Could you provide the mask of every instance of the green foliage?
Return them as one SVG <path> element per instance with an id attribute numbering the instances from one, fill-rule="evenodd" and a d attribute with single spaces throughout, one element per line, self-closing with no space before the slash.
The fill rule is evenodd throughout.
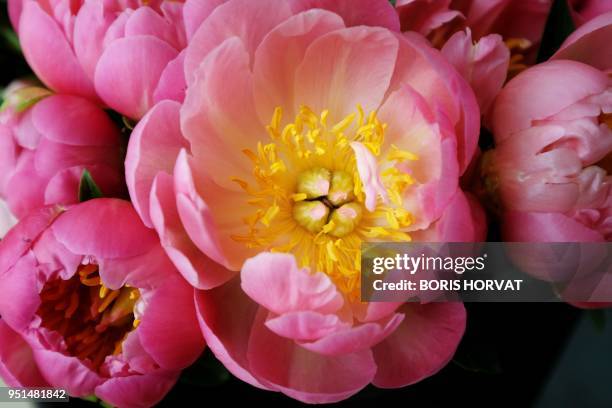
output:
<path id="1" fill-rule="evenodd" d="M 104 197 L 100 189 L 93 179 L 92 175 L 89 171 L 85 169 L 82 174 L 81 179 L 79 185 L 79 202 L 84 202 L 92 199 Z"/>
<path id="2" fill-rule="evenodd" d="M 537 58 L 537 62 L 543 62 L 549 59 L 559 48 L 565 39 L 574 31 L 575 27 L 571 15 L 567 0 L 555 0 L 548 16 L 541 43 Z"/>

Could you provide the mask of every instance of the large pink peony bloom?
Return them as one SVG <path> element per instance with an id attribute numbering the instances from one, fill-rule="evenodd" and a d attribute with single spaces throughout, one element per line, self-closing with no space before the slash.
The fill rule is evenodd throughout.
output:
<path id="1" fill-rule="evenodd" d="M 4 199 L 13 213 L 20 218 L 37 208 L 52 204 L 69 204 L 78 202 L 79 183 L 84 170 L 88 170 L 105 194 L 113 196 L 124 194 L 122 167 L 121 138 L 117 128 L 104 111 L 89 101 L 80 97 L 64 95 L 49 95 L 49 91 L 32 87 L 22 87 L 9 93 L 4 111 L 0 115 L 0 198 Z"/>
<path id="2" fill-rule="evenodd" d="M 441 55 L 416 34 L 401 35 L 396 14 L 387 1 L 353 0 L 256 1 L 231 0 L 215 9 L 195 33 L 185 55 L 185 71 L 188 85 L 184 104 L 166 101 L 154 106 L 133 131 L 125 166 L 131 196 L 145 223 L 156 228 L 171 259 L 189 282 L 203 290 L 197 294 L 202 329 L 213 352 L 236 376 L 256 386 L 281 392 L 305 402 L 331 402 L 346 398 L 370 383 L 383 387 L 399 387 L 419 381 L 443 367 L 452 356 L 465 327 L 465 311 L 461 304 L 406 305 L 385 303 L 368 304 L 359 302 L 359 254 L 362 241 L 448 240 L 467 241 L 483 239 L 484 225 L 482 210 L 458 188 L 458 180 L 475 153 L 480 113 L 470 87 Z"/>
<path id="3" fill-rule="evenodd" d="M 176 381 L 180 370 L 193 362 L 203 350 L 204 342 L 197 323 L 193 300 L 193 290 L 178 274 L 160 246 L 156 234 L 144 226 L 129 203 L 114 199 L 96 199 L 65 209 L 56 206 L 40 209 L 22 220 L 0 243 L 0 291 L 11 296 L 0 296 L 0 375 L 10 386 L 18 387 L 48 386 L 65 388 L 73 397 L 94 395 L 117 407 L 148 407 L 160 400 Z"/>
<path id="4" fill-rule="evenodd" d="M 184 80 L 181 74 L 183 58 L 181 52 L 186 45 L 190 27 L 196 25 L 212 7 L 199 0 L 191 0 L 185 5 L 183 1 L 165 0 L 76 0 L 10 0 L 9 4 L 15 28 L 28 27 L 19 31 L 19 37 L 25 56 L 33 70 L 44 83 L 57 92 L 81 95 L 95 101 L 101 101 L 129 118 L 138 119 L 157 101 L 168 98 L 182 101 L 184 89 Z"/>

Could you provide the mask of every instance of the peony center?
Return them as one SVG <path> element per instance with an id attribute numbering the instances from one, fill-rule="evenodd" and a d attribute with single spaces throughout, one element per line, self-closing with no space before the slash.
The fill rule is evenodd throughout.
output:
<path id="1" fill-rule="evenodd" d="M 36 313 L 41 318 L 41 327 L 57 332 L 64 340 L 67 354 L 73 356 L 90 365 L 92 369 L 99 370 L 107 356 L 121 353 L 123 341 L 138 323 L 134 315 L 134 307 L 140 296 L 138 288 L 124 287 L 118 290 L 110 290 L 101 283 L 97 264 L 80 265 L 74 276 L 68 280 L 58 279 L 47 282 L 40 293 L 41 303 Z"/>

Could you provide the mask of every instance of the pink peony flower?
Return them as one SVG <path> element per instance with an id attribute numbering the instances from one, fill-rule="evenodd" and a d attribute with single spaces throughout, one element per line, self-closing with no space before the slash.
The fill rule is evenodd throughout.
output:
<path id="1" fill-rule="evenodd" d="M 492 121 L 496 147 L 484 164 L 489 189 L 494 191 L 502 206 L 504 239 L 511 241 L 608 241 L 612 239 L 612 183 L 610 161 L 612 150 L 612 89 L 610 78 L 603 72 L 585 64 L 567 60 L 554 60 L 532 67 L 509 82 L 499 95 L 492 110 Z"/>
<path id="2" fill-rule="evenodd" d="M 94 0 L 10 0 L 9 4 L 13 21 L 17 29 L 21 26 L 30 28 L 19 31 L 19 36 L 26 59 L 39 78 L 52 89 L 59 92 L 84 96 L 94 101 L 102 101 L 110 107 L 128 117 L 138 120 L 157 101 L 168 98 L 182 101 L 184 89 L 184 80 L 181 74 L 183 59 L 181 52 L 186 45 L 190 28 L 204 17 L 211 7 L 208 1 L 192 0 L 185 5 L 183 1 L 165 0 L 112 0 L 108 1 Z"/>
<path id="3" fill-rule="evenodd" d="M 46 89 L 31 87 L 23 87 L 10 92 L 0 117 L 0 197 L 6 201 L 11 211 L 19 218 L 40 207 L 52 204 L 69 204 L 78 202 L 79 183 L 84 170 L 88 170 L 106 195 L 124 195 L 122 168 L 121 140 L 118 130 L 105 112 L 87 100 L 80 97 L 64 95 L 50 95 Z"/>
<path id="4" fill-rule="evenodd" d="M 359 302 L 359 255 L 361 242 L 424 240 L 470 241 L 484 238 L 483 210 L 459 189 L 458 180 L 474 155 L 479 127 L 479 112 L 472 90 L 452 67 L 417 34 L 401 35 L 396 14 L 387 1 L 353 0 L 257 1 L 231 0 L 216 8 L 197 30 L 185 52 L 186 102 L 161 101 L 135 127 L 128 150 L 126 175 L 132 199 L 145 223 L 156 228 L 171 259 L 189 282 L 202 291 L 197 294 L 202 329 L 213 352 L 238 377 L 258 387 L 281 392 L 305 402 L 331 402 L 347 398 L 371 382 L 380 387 L 400 387 L 434 374 L 449 361 L 463 333 L 466 313 L 460 303 L 421 305 Z"/>
<path id="5" fill-rule="evenodd" d="M 95 395 L 116 407 L 149 407 L 159 401 L 174 384 L 181 369 L 191 364 L 203 350 L 204 342 L 198 328 L 193 301 L 193 290 L 178 274 L 160 246 L 156 234 L 144 226 L 129 203 L 114 199 L 96 199 L 66 209 L 56 206 L 42 208 L 22 220 L 0 243 L 0 290 L 7 295 L 0 298 L 0 375 L 10 385 L 16 387 L 48 386 L 65 388 L 73 396 L 81 397 Z"/>

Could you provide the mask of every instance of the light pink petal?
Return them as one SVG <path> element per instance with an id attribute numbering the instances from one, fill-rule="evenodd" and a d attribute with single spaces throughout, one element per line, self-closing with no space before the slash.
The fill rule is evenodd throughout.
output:
<path id="1" fill-rule="evenodd" d="M 344 21 L 347 26 L 362 26 L 360 25 L 379 27 L 383 27 L 393 31 L 400 31 L 399 19 L 393 7 L 388 2 L 364 0 L 297 0 L 292 5 L 294 11 L 302 11 L 308 9 L 321 9 L 328 10 L 339 15 Z"/>
<path id="2" fill-rule="evenodd" d="M 372 357 L 372 352 L 368 349 L 359 352 L 338 356 L 324 356 L 304 349 L 291 340 L 279 336 L 270 331 L 263 323 L 267 312 L 260 310 L 253 327 L 249 341 L 248 358 L 252 370 L 258 377 L 263 379 L 273 387 L 294 398 L 306 403 L 328 403 L 343 400 L 356 393 L 370 383 L 376 372 L 376 366 Z"/>
<path id="3" fill-rule="evenodd" d="M 424 305 L 414 304 L 406 304 L 400 311 L 405 313 L 406 317 L 396 331 L 373 349 L 378 370 L 372 384 L 382 388 L 396 388 L 412 384 L 436 373 L 450 361 L 464 333 L 466 317 L 465 310 L 462 303 L 433 303 Z"/>
<path id="4" fill-rule="evenodd" d="M 388 200 L 387 192 L 380 176 L 380 170 L 376 158 L 368 148 L 364 144 L 357 142 L 351 142 L 350 145 L 355 154 L 359 176 L 363 185 L 363 190 L 365 194 L 365 206 L 371 212 L 375 210 L 379 197 L 385 204 Z"/>
<path id="5" fill-rule="evenodd" d="M 23 26 L 34 27 L 36 29 L 21 30 L 19 39 L 25 56 L 30 66 L 41 80 L 53 90 L 64 93 L 80 95 L 94 101 L 98 101 L 92 82 L 87 77 L 79 64 L 71 47 L 57 23 L 34 1 L 28 1 L 24 3 L 20 22 Z"/>
<path id="6" fill-rule="evenodd" d="M 551 59 L 564 59 L 573 60 L 585 63 L 604 71 L 612 69 L 612 47 L 609 46 L 609 39 L 612 38 L 612 12 L 608 12 L 594 18 L 574 31 L 565 41 Z"/>
<path id="7" fill-rule="evenodd" d="M 42 376 L 34 361 L 32 351 L 30 347 L 19 334 L 12 330 L 4 321 L 0 320 L 0 375 L 7 385 L 15 388 L 20 387 L 44 387 L 49 385 Z"/>
<path id="8" fill-rule="evenodd" d="M 74 30 L 73 41 L 74 51 L 79 62 L 89 79 L 93 82 L 95 73 L 96 66 L 105 46 L 104 41 L 105 36 L 109 28 L 115 20 L 116 16 L 112 13 L 106 12 L 103 4 L 99 2 L 87 1 L 81 6 L 74 20 Z"/>
<path id="9" fill-rule="evenodd" d="M 187 37 L 189 39 L 190 39 L 203 22 L 216 8 L 228 0 L 208 0 L 204 1 L 200 0 L 186 0 L 183 9 L 184 21 Z"/>
<path id="10" fill-rule="evenodd" d="M 111 107 L 124 115 L 134 119 L 140 119 L 153 105 L 153 95 L 161 75 L 168 64 L 178 56 L 178 51 L 160 39 L 150 36 L 136 36 L 115 40 L 109 45 L 99 59 L 95 73 L 95 83 L 96 89 L 101 98 Z M 120 87 L 116 81 L 120 80 Z"/>
<path id="11" fill-rule="evenodd" d="M 190 85 L 181 112 L 181 127 L 183 134 L 191 143 L 191 150 L 197 163 L 206 163 L 205 169 L 207 176 L 214 180 L 218 185 L 239 191 L 237 184 L 231 181 L 231 177 L 249 177 L 252 171 L 252 164 L 242 152 L 245 148 L 256 149 L 257 142 L 269 137 L 256 113 L 252 87 L 252 76 L 249 65 L 249 58 L 246 50 L 238 38 L 234 37 L 224 42 L 208 55 L 196 72 L 196 77 Z"/>
<path id="12" fill-rule="evenodd" d="M 162 368 L 170 370 L 180 370 L 192 364 L 203 351 L 205 346 L 201 331 L 198 326 L 193 297 L 194 289 L 177 274 L 172 276 L 172 271 L 168 271 L 169 277 L 160 287 L 156 288 L 149 301 L 138 329 L 142 346 Z"/>
<path id="13" fill-rule="evenodd" d="M 224 283 L 233 277 L 237 273 L 227 269 L 209 258 L 199 250 L 191 240 L 182 226 L 177 210 L 172 177 L 163 173 L 158 175 L 153 184 L 151 194 L 151 216 L 153 223 L 160 237 L 161 243 L 169 257 L 186 280 L 193 286 L 200 289 L 210 289 Z"/>
<path id="14" fill-rule="evenodd" d="M 315 311 L 323 314 L 337 312 L 343 306 L 343 299 L 333 283 L 326 275 L 320 272 L 312 274 L 307 269 L 299 269 L 294 256 L 290 254 L 270 253 L 264 252 L 246 261 L 241 272 L 241 280 L 242 288 L 249 297 L 267 309 L 277 314 L 299 311 Z"/>
<path id="15" fill-rule="evenodd" d="M 33 154 L 28 151 L 21 154 L 19 161 L 14 173 L 12 174 L 5 187 L 6 191 L 11 192 L 5 198 L 11 212 L 19 218 L 23 218 L 34 210 L 44 206 L 44 192 L 46 188 L 47 179 L 37 171 Z"/>
<path id="16" fill-rule="evenodd" d="M 480 128 L 480 113 L 476 99 L 469 85 L 446 60 L 421 37 L 414 33 L 406 33 L 402 36 L 397 36 L 400 46 L 397 62 L 389 90 L 389 93 L 409 85 L 426 100 L 433 112 L 439 111 L 438 116 L 444 116 L 456 135 L 457 153 L 460 173 L 463 173 L 471 161 L 476 150 Z"/>
<path id="17" fill-rule="evenodd" d="M 500 143 L 514 133 L 531 127 L 536 120 L 543 120 L 592 95 L 598 94 L 608 87 L 608 78 L 604 73 L 589 66 L 578 62 L 566 60 L 556 60 L 539 64 L 523 72 L 511 80 L 503 89 L 498 96 L 492 109 L 492 124 L 496 142 Z M 562 82 L 564 86 L 558 86 Z"/>
<path id="18" fill-rule="evenodd" d="M 143 254 L 149 251 L 158 241 L 157 235 L 143 224 L 130 203 L 122 200 L 102 198 L 85 202 L 73 207 L 53 224 L 52 229 L 58 241 L 65 245 L 69 250 L 76 254 L 89 255 L 102 259 L 107 258 L 127 258 Z M 88 236 L 92 239 L 82 239 Z"/>
<path id="19" fill-rule="evenodd" d="M 161 374 L 132 375 L 124 377 L 117 377 L 109 379 L 95 388 L 95 395 L 113 406 L 128 408 L 146 408 L 156 405 L 170 390 L 175 385 L 179 373 L 159 373 Z"/>
<path id="20" fill-rule="evenodd" d="M 135 208 L 146 225 L 152 227 L 152 222 L 149 215 L 149 198 L 153 181 L 156 175 L 160 172 L 172 173 L 176 159 L 180 150 L 189 146 L 182 136 L 180 128 L 179 104 L 173 101 L 164 101 L 154 106 L 142 119 L 134 129 L 130 137 L 125 163 L 126 180 L 130 195 Z"/>
<path id="21" fill-rule="evenodd" d="M 369 303 L 360 302 L 352 305 L 353 316 L 357 318 L 361 322 L 371 322 L 380 320 L 393 314 L 404 302 L 367 302 Z"/>
<path id="22" fill-rule="evenodd" d="M 604 237 L 596 231 L 591 229 L 567 216 L 560 213 L 544 213 L 528 212 L 508 211 L 504 213 L 502 225 L 503 241 L 518 242 L 600 242 L 604 241 Z"/>
<path id="23" fill-rule="evenodd" d="M 158 84 L 154 92 L 153 96 L 155 103 L 167 99 L 183 103 L 185 95 L 186 85 L 184 75 L 184 65 L 185 51 L 183 50 L 174 60 L 170 61 L 162 73 Z"/>
<path id="24" fill-rule="evenodd" d="M 103 380 L 100 376 L 85 366 L 80 360 L 75 357 L 66 356 L 59 352 L 53 351 L 40 347 L 33 347 L 34 358 L 44 378 L 47 380 L 51 387 L 65 389 L 71 396 L 78 397 L 84 397 L 94 394 L 94 390 Z"/>
<path id="25" fill-rule="evenodd" d="M 296 312 L 289 312 L 275 317 L 273 316 L 264 322 L 268 329 L 280 336 L 300 341 L 313 341 L 329 335 L 339 330 L 348 329 L 351 325 L 341 321 L 338 316 L 331 314 L 323 314 L 311 311 L 300 311 Z"/>
<path id="26" fill-rule="evenodd" d="M 253 54 L 266 34 L 276 26 L 292 15 L 288 2 L 279 2 L 275 0 L 259 0 L 255 3 L 251 0 L 234 0 L 225 3 L 214 9 L 193 35 L 187 49 L 185 61 L 185 74 L 188 85 L 196 77 L 195 72 L 209 52 L 228 39 L 234 37 L 242 44 L 248 55 L 247 61 L 251 61 Z M 258 24 L 253 24 L 254 20 Z"/>
<path id="27" fill-rule="evenodd" d="M 332 356 L 353 353 L 369 349 L 382 341 L 387 337 L 393 333 L 402 322 L 404 318 L 403 313 L 395 313 L 385 320 L 387 321 L 365 323 L 346 330 L 336 331 L 314 342 L 300 342 L 301 346 L 313 352 Z"/>
<path id="28" fill-rule="evenodd" d="M 476 44 L 472 42 L 471 32 L 467 28 L 466 32 L 457 32 L 447 41 L 441 51 L 444 56 L 457 70 L 471 86 L 476 96 L 482 115 L 486 114 L 494 99 L 501 89 L 505 81 L 510 59 L 510 52 L 504 43 L 502 37 L 496 34 L 491 34 L 481 38 Z"/>
<path id="29" fill-rule="evenodd" d="M 379 107 L 388 88 L 395 64 L 398 50 L 397 39 L 388 31 L 378 28 L 359 26 L 336 31 L 319 37 L 307 49 L 302 63 L 298 66 L 295 76 L 295 93 L 294 108 L 296 112 L 300 105 L 307 105 L 317 113 L 329 109 L 329 120 L 333 123 L 341 120 L 346 116 L 357 111 L 357 105 L 361 105 L 364 110 L 369 113 Z"/>
<path id="30" fill-rule="evenodd" d="M 177 35 L 177 28 L 169 21 L 150 7 L 139 7 L 131 13 L 125 24 L 125 37 L 145 36 L 149 36 L 157 38 L 165 42 L 179 51 L 183 48 L 180 39 Z"/>
<path id="31" fill-rule="evenodd" d="M 259 306 L 248 298 L 241 289 L 239 279 L 237 278 L 226 284 L 210 290 L 202 291 L 195 290 L 195 299 L 199 322 L 205 339 L 208 346 L 215 355 L 232 374 L 244 381 L 259 388 L 269 389 L 251 374 L 247 355 L 248 341 L 253 323 L 258 310 Z"/>
<path id="32" fill-rule="evenodd" d="M 315 40 L 322 35 L 345 27 L 341 17 L 331 12 L 316 9 L 306 11 L 290 17 L 267 34 L 256 51 L 253 70 L 254 94 L 257 104 L 256 108 L 262 123 L 269 123 L 276 107 L 283 107 L 283 117 L 290 120 L 296 115 L 293 109 L 295 71 L 298 65 L 303 59 L 308 46 Z"/>

